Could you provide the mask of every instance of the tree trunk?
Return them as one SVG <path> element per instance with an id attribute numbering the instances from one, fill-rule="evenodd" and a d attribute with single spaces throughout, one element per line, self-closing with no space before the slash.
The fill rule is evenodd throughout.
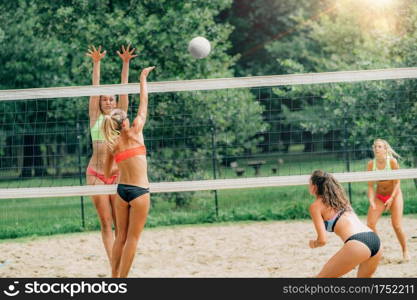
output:
<path id="1" fill-rule="evenodd" d="M 45 167 L 43 161 L 42 152 L 40 146 L 40 140 L 39 136 L 35 136 L 34 141 L 35 139 L 34 150 L 33 148 L 34 154 L 34 169 L 35 177 L 40 177 L 44 176 L 45 170 L 46 172 Z"/>
<path id="2" fill-rule="evenodd" d="M 23 145 L 23 163 L 21 171 L 20 177 L 24 178 L 28 178 L 32 177 L 33 163 L 34 136 L 32 135 L 26 135 L 24 136 Z"/>
<path id="3" fill-rule="evenodd" d="M 314 145 L 312 141 L 313 139 L 311 132 L 305 131 L 303 131 L 302 136 L 302 143 L 304 143 L 304 152 L 312 152 L 316 149 L 314 149 Z"/>
<path id="4" fill-rule="evenodd" d="M 417 153 L 415 157 L 414 155 L 414 167 L 417 167 Z M 417 177 L 416 179 L 415 177 L 414 182 L 414 183 L 417 190 Z"/>
<path id="5" fill-rule="evenodd" d="M 23 139 L 24 144 L 23 147 L 23 163 L 20 176 L 22 178 L 28 178 L 32 177 L 33 169 L 35 170 L 34 175 L 37 176 L 42 176 L 45 169 L 42 162 L 42 157 L 40 148 L 39 143 L 39 139 L 34 135 L 25 135 Z"/>
<path id="6" fill-rule="evenodd" d="M 62 152 L 62 144 L 57 144 L 56 149 L 55 167 L 56 171 L 56 176 L 57 178 L 61 178 L 62 174 L 62 169 L 60 161 L 61 156 Z"/>

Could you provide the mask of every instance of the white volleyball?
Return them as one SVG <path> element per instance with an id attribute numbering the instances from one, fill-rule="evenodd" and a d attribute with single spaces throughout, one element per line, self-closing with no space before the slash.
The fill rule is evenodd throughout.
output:
<path id="1" fill-rule="evenodd" d="M 204 57 L 208 56 L 211 50 L 211 46 L 209 41 L 205 38 L 200 36 L 194 38 L 190 41 L 188 46 L 188 50 L 192 56 L 198 59 L 204 58 Z"/>

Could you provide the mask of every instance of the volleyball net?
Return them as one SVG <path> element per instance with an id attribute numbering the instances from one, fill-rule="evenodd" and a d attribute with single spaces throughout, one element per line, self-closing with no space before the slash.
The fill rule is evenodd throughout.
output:
<path id="1" fill-rule="evenodd" d="M 335 175 L 343 185 L 357 212 L 363 214 L 367 211 L 367 181 L 400 179 L 405 203 L 404 212 L 416 212 L 417 144 L 417 68 L 397 69 L 342 72 L 160 82 L 149 82 L 149 115 L 144 131 L 152 196 L 152 208 L 146 226 L 245 220 L 272 220 L 308 217 L 308 206 L 311 198 L 306 187 L 311 172 L 316 169 L 322 169 Z M 9 90 L 0 90 L 0 203 L 0 238 L 69 232 L 100 228 L 93 203 L 83 197 L 98 194 L 115 194 L 116 185 L 86 185 L 86 169 L 92 154 L 88 109 L 88 96 L 104 94 L 129 94 L 129 116 L 131 121 L 137 112 L 140 91 L 137 82 L 132 84 Z M 373 156 L 371 145 L 375 138 L 385 138 L 399 154 L 400 170 L 366 172 L 366 165 Z"/>
<path id="2" fill-rule="evenodd" d="M 318 168 L 335 174 L 341 182 L 372 181 L 387 179 L 417 179 L 416 159 L 417 147 L 417 107 L 417 68 L 392 69 L 249 77 L 159 82 L 149 82 L 149 118 L 144 130 L 145 141 L 148 151 L 149 174 L 152 193 L 232 189 L 272 186 L 303 185 L 308 183 L 307 175 Z M 88 95 L 129 94 L 131 119 L 137 112 L 139 87 L 137 83 L 111 85 L 11 90 L 0 90 L 0 199 L 115 194 L 115 185 L 86 185 L 85 170 L 92 153 L 88 114 Z M 402 157 L 400 161 L 401 170 L 389 172 L 364 172 L 368 160 L 372 157 L 371 144 L 375 138 L 385 138 Z"/>

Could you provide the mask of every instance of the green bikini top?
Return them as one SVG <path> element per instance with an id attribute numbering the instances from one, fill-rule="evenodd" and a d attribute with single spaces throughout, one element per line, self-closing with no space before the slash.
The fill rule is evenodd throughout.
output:
<path id="1" fill-rule="evenodd" d="M 390 157 L 387 157 L 385 168 L 382 170 L 391 170 Z M 377 170 L 376 160 L 377 159 L 373 159 L 373 171 L 379 170 L 378 168 Z"/>
<path id="2" fill-rule="evenodd" d="M 104 115 L 102 114 L 100 114 L 93 127 L 90 128 L 92 141 L 103 141 L 105 140 L 102 132 L 102 126 L 104 119 Z"/>

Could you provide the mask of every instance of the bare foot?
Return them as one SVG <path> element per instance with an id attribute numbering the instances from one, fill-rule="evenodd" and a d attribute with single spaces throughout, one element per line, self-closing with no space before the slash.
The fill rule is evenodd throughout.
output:
<path id="1" fill-rule="evenodd" d="M 403 254 L 403 261 L 409 261 L 410 259 L 410 257 L 408 251 L 404 251 Z"/>

